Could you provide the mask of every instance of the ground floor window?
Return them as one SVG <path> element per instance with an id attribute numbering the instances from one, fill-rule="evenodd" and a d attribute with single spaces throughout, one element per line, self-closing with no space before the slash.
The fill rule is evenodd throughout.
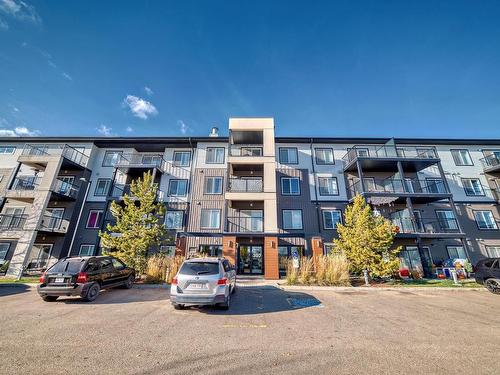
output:
<path id="1" fill-rule="evenodd" d="M 222 246 L 220 245 L 200 245 L 199 248 L 199 253 L 202 255 L 212 257 L 222 257 Z"/>
<path id="2" fill-rule="evenodd" d="M 288 263 L 294 253 L 298 254 L 299 257 L 304 256 L 304 246 L 278 246 L 278 259 L 280 276 L 285 276 L 286 274 Z"/>
<path id="3" fill-rule="evenodd" d="M 90 256 L 94 255 L 95 245 L 91 244 L 83 244 L 80 246 L 79 255 L 80 256 Z"/>
<path id="4" fill-rule="evenodd" d="M 175 257 L 176 247 L 175 245 L 163 245 L 161 246 L 160 247 L 160 252 L 165 255 L 169 257 Z"/>
<path id="5" fill-rule="evenodd" d="M 8 252 L 10 247 L 10 243 L 8 242 L 3 242 L 1 243 L 0 244 L 0 265 L 4 263 L 7 257 Z"/>
<path id="6" fill-rule="evenodd" d="M 466 254 L 463 246 L 447 246 L 447 249 L 449 258 L 467 259 L 467 255 Z"/>
<path id="7" fill-rule="evenodd" d="M 496 258 L 500 258 L 500 246 L 486 246 L 487 254 L 489 257 Z M 1 261 L 1 257 L 0 255 L 0 259 Z"/>
<path id="8" fill-rule="evenodd" d="M 27 266 L 27 270 L 33 271 L 44 270 L 47 266 L 51 255 L 53 244 L 34 244 L 32 248 Z"/>
<path id="9" fill-rule="evenodd" d="M 424 270 L 419 250 L 417 246 L 407 246 L 399 253 L 400 261 L 400 267 L 403 271 L 405 269 L 409 271 L 410 275 L 414 278 L 422 278 L 424 275 Z"/>

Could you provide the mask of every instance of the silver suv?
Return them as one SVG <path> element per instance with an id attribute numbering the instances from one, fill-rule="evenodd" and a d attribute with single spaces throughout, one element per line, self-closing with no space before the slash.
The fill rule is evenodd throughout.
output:
<path id="1" fill-rule="evenodd" d="M 234 267 L 227 259 L 221 258 L 195 258 L 184 261 L 180 268 L 178 273 L 171 283 L 170 299 L 175 309 L 181 309 L 185 306 L 196 305 L 217 305 L 227 310 L 230 305 L 231 295 L 234 291 L 236 286 L 236 272 Z"/>

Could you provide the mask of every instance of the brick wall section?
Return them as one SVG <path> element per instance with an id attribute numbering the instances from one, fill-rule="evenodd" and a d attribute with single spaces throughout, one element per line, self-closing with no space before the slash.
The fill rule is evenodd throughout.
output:
<path id="1" fill-rule="evenodd" d="M 279 279 L 279 272 L 278 249 L 278 237 L 265 237 L 264 244 L 264 275 L 265 279 L 269 279 L 274 280 Z"/>
<path id="2" fill-rule="evenodd" d="M 229 260 L 233 265 L 236 265 L 236 237 L 234 236 L 223 236 L 223 242 L 222 240 L 223 250 L 223 256 Z"/>

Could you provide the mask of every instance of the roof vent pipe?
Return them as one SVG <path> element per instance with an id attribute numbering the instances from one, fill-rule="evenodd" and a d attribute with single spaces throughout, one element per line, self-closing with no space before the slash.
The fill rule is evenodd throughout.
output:
<path id="1" fill-rule="evenodd" d="M 216 127 L 212 127 L 211 131 L 210 132 L 209 137 L 217 137 L 219 136 L 218 131 L 220 130 Z"/>

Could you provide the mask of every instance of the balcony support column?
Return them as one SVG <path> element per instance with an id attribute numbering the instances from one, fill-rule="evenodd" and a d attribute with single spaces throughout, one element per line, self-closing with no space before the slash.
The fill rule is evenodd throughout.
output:
<path id="1" fill-rule="evenodd" d="M 361 164 L 359 161 L 359 159 L 357 159 L 356 162 L 358 172 L 358 176 L 360 180 L 360 183 L 361 193 L 365 193 L 364 178 L 362 169 Z"/>

